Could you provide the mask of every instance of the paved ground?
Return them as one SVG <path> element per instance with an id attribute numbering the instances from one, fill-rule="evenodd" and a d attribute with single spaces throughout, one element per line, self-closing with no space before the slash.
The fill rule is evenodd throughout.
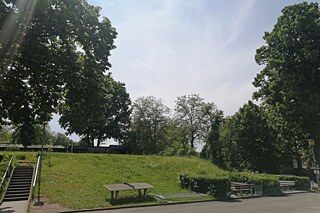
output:
<path id="1" fill-rule="evenodd" d="M 17 201 L 7 202 L 3 202 L 0 207 L 0 212 L 3 213 L 23 213 L 27 212 L 28 205 L 28 201 L 26 200 L 22 200 L 24 201 Z"/>
<path id="2" fill-rule="evenodd" d="M 283 213 L 287 212 L 294 213 L 320 213 L 320 193 L 300 193 L 298 194 L 290 194 L 286 196 L 278 197 L 266 197 L 247 199 L 240 199 L 228 202 L 220 202 L 216 201 L 212 202 L 205 202 L 189 204 L 185 204 L 164 206 L 137 208 L 122 209 L 116 210 L 94 211 L 94 213 L 144 213 L 148 212 L 157 213 L 213 213 L 235 213 L 233 212 L 242 213 L 254 213 L 258 212 L 279 213 Z"/>

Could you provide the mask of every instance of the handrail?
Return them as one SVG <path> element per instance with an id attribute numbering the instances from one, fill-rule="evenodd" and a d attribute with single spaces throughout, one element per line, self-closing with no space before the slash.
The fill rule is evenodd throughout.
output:
<path id="1" fill-rule="evenodd" d="M 11 157 L 10 161 L 7 167 L 6 171 L 3 176 L 2 179 L 0 186 L 1 187 L 6 177 L 8 172 L 13 160 L 13 157 Z"/>
<path id="2" fill-rule="evenodd" d="M 38 158 L 36 168 L 35 176 L 33 184 L 33 187 L 35 187 L 38 176 L 38 170 L 40 162 L 40 160 L 41 156 L 38 156 Z"/>

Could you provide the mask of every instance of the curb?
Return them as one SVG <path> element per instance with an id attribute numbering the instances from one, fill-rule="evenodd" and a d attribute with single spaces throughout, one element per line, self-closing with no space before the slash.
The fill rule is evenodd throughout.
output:
<path id="1" fill-rule="evenodd" d="M 261 196 L 254 196 L 244 197 L 234 198 L 227 200 L 214 200 L 216 199 L 208 200 L 199 200 L 189 201 L 177 202 L 173 202 L 154 204 L 148 204 L 136 206 L 129 206 L 109 207 L 103 208 L 85 209 L 77 210 L 63 211 L 59 213 L 68 213 L 85 212 L 104 211 L 112 210 L 125 209 L 137 208 L 144 207 L 152 207 L 161 206 L 180 205 L 184 204 L 201 203 L 208 202 L 221 201 L 223 202 L 224 201 L 226 202 L 234 200 L 249 199 L 259 198 L 268 196 Z M 292 191 L 294 192 L 284 193 L 281 196 L 285 195 L 284 196 L 292 194 L 307 193 L 318 193 L 320 192 L 312 191 Z"/>
<path id="2" fill-rule="evenodd" d="M 111 207 L 102 208 L 86 209 L 77 210 L 63 211 L 59 213 L 68 213 L 85 212 L 103 211 L 109 210 L 126 209 L 134 208 L 147 207 L 164 206 L 177 205 L 193 203 L 198 203 L 209 202 L 218 201 L 220 200 L 216 200 L 212 199 L 213 200 L 201 200 L 189 201 L 177 202 L 173 202 L 154 204 L 148 204 L 136 206 L 129 206 Z"/>

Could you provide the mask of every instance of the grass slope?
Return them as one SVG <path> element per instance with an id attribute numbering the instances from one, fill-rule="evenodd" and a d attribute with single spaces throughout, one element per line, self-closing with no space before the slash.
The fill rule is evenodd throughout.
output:
<path id="1" fill-rule="evenodd" d="M 128 191 L 119 193 L 119 198 L 116 203 L 111 203 L 110 198 L 110 192 L 103 187 L 104 184 L 113 184 L 127 182 L 145 182 L 157 186 L 148 192 L 158 194 L 168 194 L 188 191 L 179 187 L 179 174 L 185 173 L 210 174 L 217 176 L 227 176 L 226 171 L 220 169 L 208 161 L 193 157 L 189 158 L 185 157 L 142 156 L 134 155 L 83 154 L 55 153 L 44 153 L 41 192 L 41 196 L 48 198 L 49 202 L 56 203 L 68 208 L 75 209 L 102 207 L 110 207 L 114 205 L 139 205 L 149 203 L 154 203 L 165 202 L 160 200 L 156 200 L 150 196 L 143 200 L 137 198 L 137 191 Z M 13 155 L 15 165 L 31 165 L 36 166 L 38 152 L 0 152 L 0 154 Z"/>
<path id="2" fill-rule="evenodd" d="M 105 184 L 113 184 L 127 182 L 147 182 L 157 187 L 149 191 L 155 193 L 166 193 L 185 192 L 186 190 L 179 188 L 179 174 L 186 172 L 209 173 L 219 176 L 225 176 L 226 172 L 218 168 L 210 162 L 195 158 L 173 157 L 147 156 L 95 154 L 73 154 L 51 153 L 50 162 L 50 167 L 48 154 L 45 155 L 42 180 L 42 195 L 48 198 L 51 202 L 60 204 L 66 207 L 75 209 L 112 206 L 110 202 L 110 193 L 102 186 Z M 123 201 L 122 205 L 126 203 L 125 197 L 136 197 L 137 191 L 129 191 L 127 192 L 120 192 L 119 197 Z M 135 204 L 135 199 L 129 198 L 128 204 Z M 150 199 L 149 202 L 161 202 Z"/>

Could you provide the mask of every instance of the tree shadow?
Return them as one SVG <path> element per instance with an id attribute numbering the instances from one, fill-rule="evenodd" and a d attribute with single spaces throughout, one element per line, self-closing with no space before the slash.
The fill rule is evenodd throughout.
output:
<path id="1" fill-rule="evenodd" d="M 141 197 L 135 196 L 125 197 L 114 199 L 107 199 L 107 202 L 110 202 L 111 205 L 117 205 L 132 204 L 143 203 L 152 202 L 156 202 L 154 201 L 158 200 L 153 197 L 148 195 L 145 197 Z"/>
<path id="2" fill-rule="evenodd" d="M 10 209 L 13 207 L 3 207 L 5 208 L 0 208 L 0 212 L 3 213 L 12 213 L 16 211 Z"/>

